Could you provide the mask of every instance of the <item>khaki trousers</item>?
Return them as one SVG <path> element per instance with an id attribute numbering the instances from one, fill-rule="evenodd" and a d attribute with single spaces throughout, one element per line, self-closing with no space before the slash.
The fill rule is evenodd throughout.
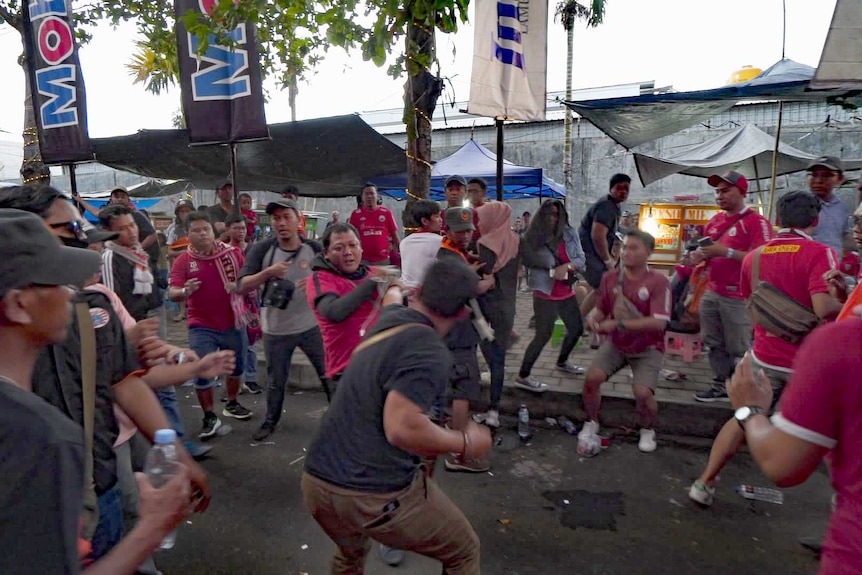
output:
<path id="1" fill-rule="evenodd" d="M 338 547 L 330 567 L 333 575 L 362 575 L 371 538 L 389 547 L 413 552 L 439 560 L 442 564 L 444 575 L 476 575 L 480 573 L 480 549 L 478 537 L 465 516 L 431 479 L 427 479 L 423 470 L 419 469 L 410 485 L 402 491 L 384 494 L 368 493 L 338 487 L 306 473 L 302 476 L 301 484 L 305 505 L 317 522 Z"/>

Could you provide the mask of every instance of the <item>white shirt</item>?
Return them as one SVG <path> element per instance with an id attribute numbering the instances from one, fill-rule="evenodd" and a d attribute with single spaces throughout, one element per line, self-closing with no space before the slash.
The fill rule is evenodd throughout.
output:
<path id="1" fill-rule="evenodd" d="M 402 267 L 402 273 L 401 280 L 405 287 L 411 288 L 419 286 L 423 283 L 428 269 L 435 260 L 443 239 L 441 235 L 428 232 L 418 232 L 410 235 L 400 242 L 400 248 Z"/>

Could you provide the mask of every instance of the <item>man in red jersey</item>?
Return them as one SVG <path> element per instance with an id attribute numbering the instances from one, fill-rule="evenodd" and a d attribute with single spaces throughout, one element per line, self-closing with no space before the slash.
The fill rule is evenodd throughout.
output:
<path id="1" fill-rule="evenodd" d="M 693 254 L 693 262 L 697 264 L 705 259 L 708 263 L 709 282 L 700 304 L 700 319 L 703 343 L 709 347 L 709 360 L 716 377 L 716 384 L 708 390 L 696 393 L 695 399 L 702 402 L 727 401 L 725 383 L 735 366 L 749 347 L 752 335 L 752 323 L 746 311 L 744 298 L 740 292 L 740 273 L 742 262 L 749 252 L 766 243 L 772 237 L 771 226 L 767 219 L 745 205 L 748 183 L 745 177 L 733 170 L 720 175 L 711 175 L 708 180 L 709 185 L 716 188 L 716 202 L 722 211 L 710 220 L 704 230 L 704 238 L 698 241 L 701 247 Z"/>
<path id="2" fill-rule="evenodd" d="M 809 235 L 818 222 L 821 202 L 809 192 L 790 192 L 780 199 L 777 207 L 778 217 L 783 226 L 775 237 L 759 250 L 746 257 L 742 265 L 740 291 L 742 297 L 749 297 L 753 289 L 753 270 L 755 257 L 759 257 L 758 266 L 758 279 L 767 282 L 795 301 L 811 309 L 821 318 L 833 318 L 841 311 L 841 304 L 831 291 L 826 279 L 828 273 L 836 269 L 836 254 L 832 248 L 816 241 Z M 754 326 L 754 344 L 751 354 L 752 365 L 765 373 L 773 390 L 773 403 L 768 409 L 773 409 L 793 371 L 793 363 L 801 343 L 791 343 L 773 335 L 759 325 Z M 724 466 L 743 444 L 746 435 L 732 418 L 724 426 L 714 442 L 707 466 L 690 488 L 689 497 L 704 506 L 711 505 L 714 497 L 716 478 Z"/>
<path id="3" fill-rule="evenodd" d="M 368 265 L 387 265 L 391 264 L 390 255 L 390 240 L 396 250 L 399 244 L 398 228 L 393 215 L 389 209 L 378 204 L 378 195 L 376 186 L 372 183 L 366 183 L 362 189 L 360 197 L 362 205 L 352 212 L 348 222 L 358 230 L 363 253 L 362 263 Z"/>

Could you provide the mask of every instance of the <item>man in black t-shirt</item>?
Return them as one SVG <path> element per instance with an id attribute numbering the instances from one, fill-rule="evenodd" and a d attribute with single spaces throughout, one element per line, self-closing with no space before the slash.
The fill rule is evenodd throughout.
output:
<path id="1" fill-rule="evenodd" d="M 0 209 L 0 242 L 4 247 L 4 256 L 0 262 L 0 388 L 0 478 L 0 573 L 7 575 L 38 573 L 79 573 L 79 545 L 78 534 L 84 488 L 84 437 L 81 427 L 31 391 L 38 378 L 33 369 L 40 349 L 66 340 L 71 318 L 72 285 L 80 286 L 98 271 L 99 255 L 83 249 L 62 247 L 38 216 L 20 210 Z M 189 497 L 188 476 L 183 469 L 155 498 L 148 481 L 139 481 L 148 511 L 128 539 L 94 568 L 117 574 L 134 574 L 138 565 L 185 516 Z"/>
<path id="2" fill-rule="evenodd" d="M 628 199 L 631 179 L 627 174 L 615 174 L 610 180 L 608 195 L 593 204 L 582 219 L 579 230 L 579 236 L 586 258 L 586 281 L 596 291 L 605 272 L 615 267 L 615 262 L 611 253 L 621 214 L 620 205 Z M 594 290 L 581 305 L 581 311 L 584 316 L 594 307 L 596 298 Z"/>
<path id="3" fill-rule="evenodd" d="M 445 573 L 466 575 L 480 572 L 479 539 L 463 514 L 422 470 L 419 457 L 455 452 L 466 458 L 482 457 L 491 447 L 490 431 L 471 422 L 462 432 L 438 427 L 425 415 L 435 400 L 447 387 L 448 371 L 439 367 L 452 364 L 452 357 L 441 338 L 457 323 L 466 319 L 465 304 L 476 295 L 478 276 L 465 262 L 437 262 L 431 268 L 410 307 L 387 306 L 366 340 L 358 346 L 341 379 L 338 390 L 309 449 L 302 486 L 306 507 L 338 548 L 333 560 L 333 573 L 362 573 L 370 537 L 388 546 L 425 555 L 441 561 Z"/>

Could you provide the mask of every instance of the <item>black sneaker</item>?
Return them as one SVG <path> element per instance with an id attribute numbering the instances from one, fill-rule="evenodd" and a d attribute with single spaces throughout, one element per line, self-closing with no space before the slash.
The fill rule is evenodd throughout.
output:
<path id="1" fill-rule="evenodd" d="M 217 431 L 222 424 L 218 417 L 211 411 L 205 413 L 202 430 L 199 434 L 199 439 L 208 439 L 216 435 Z"/>
<path id="2" fill-rule="evenodd" d="M 250 394 L 255 395 L 262 393 L 262 389 L 255 381 L 251 381 L 243 383 L 242 388 L 244 391 Z"/>
<path id="3" fill-rule="evenodd" d="M 252 438 L 255 441 L 261 441 L 265 439 L 271 435 L 275 431 L 275 426 L 266 422 L 264 422 L 258 430 L 253 433 Z"/>
<path id="4" fill-rule="evenodd" d="M 244 407 L 236 401 L 229 401 L 223 411 L 223 415 L 227 417 L 232 417 L 241 420 L 246 420 L 252 417 L 252 412 Z"/>
<path id="5" fill-rule="evenodd" d="M 713 402 L 720 401 L 729 402 L 729 398 L 724 386 L 715 385 L 705 391 L 698 392 L 694 394 L 694 399 L 701 402 Z"/>

